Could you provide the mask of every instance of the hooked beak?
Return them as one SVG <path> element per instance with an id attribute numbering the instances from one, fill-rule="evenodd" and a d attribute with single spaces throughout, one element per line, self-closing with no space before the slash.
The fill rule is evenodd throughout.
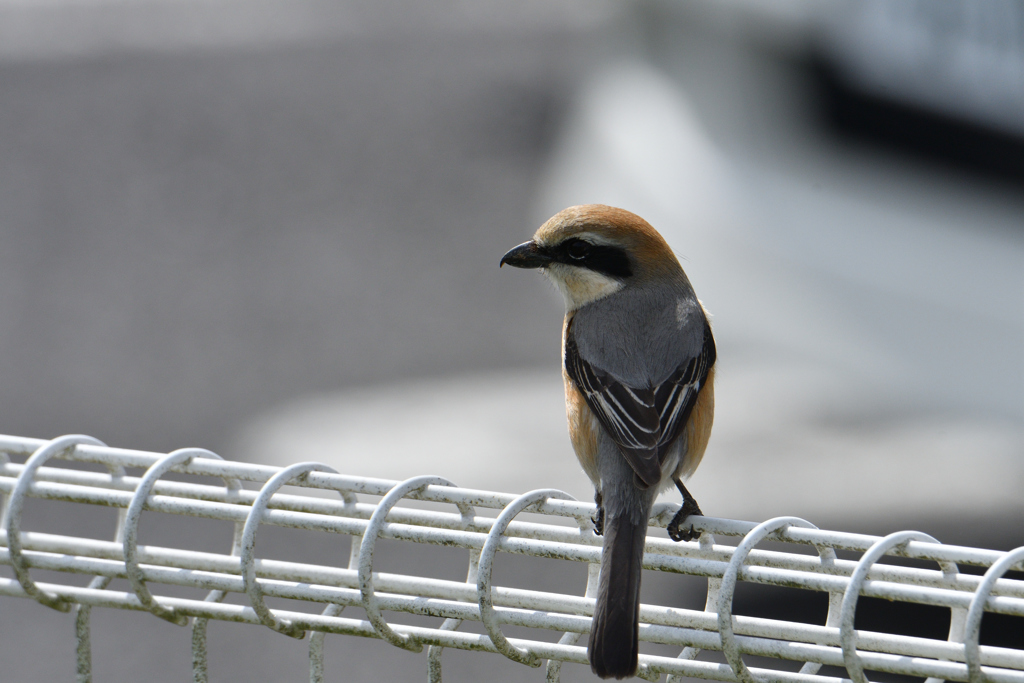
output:
<path id="1" fill-rule="evenodd" d="M 502 257 L 499 267 L 506 264 L 514 267 L 527 269 L 547 267 L 554 259 L 533 241 L 529 241 L 515 247 L 509 251 Z"/>

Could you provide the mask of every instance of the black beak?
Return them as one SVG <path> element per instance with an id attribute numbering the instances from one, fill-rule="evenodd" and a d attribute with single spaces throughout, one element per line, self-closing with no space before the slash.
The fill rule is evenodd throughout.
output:
<path id="1" fill-rule="evenodd" d="M 545 267 L 553 261 L 553 258 L 549 255 L 533 241 L 529 241 L 515 247 L 506 253 L 502 258 L 500 262 L 500 266 L 507 264 L 514 267 L 528 269 Z"/>

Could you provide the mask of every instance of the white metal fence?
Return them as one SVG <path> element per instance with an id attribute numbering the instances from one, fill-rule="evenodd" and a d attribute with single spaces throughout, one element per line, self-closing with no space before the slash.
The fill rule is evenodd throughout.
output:
<path id="1" fill-rule="evenodd" d="M 380 638 L 402 649 L 426 652 L 427 679 L 440 682 L 443 647 L 497 653 L 528 666 L 546 665 L 546 680 L 558 681 L 562 662 L 586 664 L 585 637 L 590 625 L 601 541 L 592 531 L 593 506 L 555 490 L 534 491 L 520 496 L 459 488 L 441 477 L 419 477 L 402 482 L 346 476 L 317 463 L 300 463 L 284 469 L 223 460 L 207 450 L 187 449 L 161 454 L 111 448 L 87 436 L 66 436 L 49 441 L 0 435 L 0 494 L 5 500 L 0 546 L 0 563 L 12 567 L 15 579 L 0 579 L 0 595 L 32 598 L 50 608 L 76 612 L 78 680 L 90 681 L 89 611 L 93 606 L 139 610 L 191 628 L 194 681 L 205 681 L 208 619 L 263 625 L 290 637 L 310 637 L 310 681 L 323 680 L 323 633 Z M 703 533 L 697 543 L 677 543 L 649 536 L 644 561 L 645 569 L 707 577 L 708 591 L 705 611 L 646 604 L 641 607 L 640 640 L 679 646 L 678 657 L 641 654 L 640 676 L 652 681 L 662 676 L 765 683 L 866 682 L 866 670 L 975 683 L 1024 683 L 1024 650 L 979 645 L 980 623 L 985 611 L 1024 617 L 1024 581 L 1002 577 L 1024 561 L 1024 547 L 1008 552 L 944 545 L 921 532 L 898 532 L 883 538 L 821 530 L 798 518 L 776 518 L 760 524 L 702 517 L 694 526 Z M 350 564 L 344 568 L 256 558 L 253 544 L 260 524 L 353 536 Z M 576 596 L 493 585 L 491 572 L 497 551 L 589 563 L 588 583 Z M 138 525 L 143 510 L 229 521 L 235 524 L 234 544 L 221 554 L 139 544 Z M 120 509 L 112 542 L 20 530 L 25 497 Z M 947 641 L 853 629 L 858 600 L 861 596 L 943 607 L 951 612 Z M 828 610 L 824 625 L 732 615 L 735 589 L 739 581 L 827 593 Z M 404 573 L 374 572 L 374 546 L 379 538 L 467 549 L 470 559 L 465 582 L 419 577 L 412 566 Z M 32 569 L 94 576 L 87 587 L 33 581 Z M 325 605 L 320 614 L 268 609 L 266 595 Z M 186 599 L 158 594 L 158 585 L 208 589 L 205 599 Z M 878 563 L 885 554 L 931 561 L 935 570 Z M 286 485 L 337 492 L 338 499 L 277 491 Z M 204 484 L 161 479 L 170 471 L 215 478 Z M 404 498 L 450 504 L 451 511 L 398 505 Z M 403 623 L 403 615 L 426 615 L 439 619 L 432 628 Z M 512 639 L 502 634 L 504 625 L 527 627 L 532 637 Z M 675 509 L 662 504 L 651 525 L 665 527 Z M 793 552 L 755 548 L 763 540 L 795 544 Z M 724 663 L 695 659 L 703 649 L 724 652 Z M 845 668 L 849 678 L 819 674 L 823 665 Z M 70 461 L 99 463 L 106 473 L 67 466 Z M 245 594 L 249 606 L 222 603 L 229 593 Z M 464 621 L 481 622 L 485 634 L 458 630 Z M 109 589 L 114 578 L 128 579 L 132 592 Z M 348 606 L 360 607 L 366 618 L 342 617 Z M 766 665 L 748 668 L 743 655 L 759 656 Z M 983 575 L 959 572 L 958 565 L 987 568 Z M 734 537 L 736 546 L 716 543 L 716 537 Z M 856 559 L 840 559 L 835 551 L 852 551 Z M 515 520 L 523 511 L 539 522 Z M 256 482 L 260 490 L 244 489 L 242 482 Z M 145 471 L 141 477 L 126 475 L 134 467 Z"/>

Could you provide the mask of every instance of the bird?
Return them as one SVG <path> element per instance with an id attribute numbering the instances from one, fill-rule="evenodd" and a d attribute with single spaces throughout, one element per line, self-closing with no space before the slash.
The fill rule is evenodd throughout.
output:
<path id="1" fill-rule="evenodd" d="M 700 464 L 710 437 L 714 411 L 714 374 L 717 355 L 709 317 L 670 246 L 646 220 L 628 210 L 597 204 L 567 207 L 542 224 L 531 240 L 510 249 L 499 264 L 544 271 L 563 297 L 566 311 L 562 331 L 562 368 L 570 439 L 581 466 L 594 485 L 597 511 L 593 520 L 595 533 L 603 536 L 599 585 L 588 645 L 590 668 L 598 677 L 621 679 L 635 675 L 638 666 L 639 602 L 643 550 L 652 506 L 659 493 L 674 484 L 684 502 L 667 527 L 674 541 L 691 541 L 700 535 L 686 519 L 704 514 L 683 483 Z"/>

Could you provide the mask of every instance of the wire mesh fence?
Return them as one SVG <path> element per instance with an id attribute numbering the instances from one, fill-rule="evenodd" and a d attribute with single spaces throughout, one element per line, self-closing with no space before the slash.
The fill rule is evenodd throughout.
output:
<path id="1" fill-rule="evenodd" d="M 309 635 L 309 679 L 324 680 L 324 634 L 341 634 L 382 639 L 398 648 L 425 653 L 424 672 L 429 681 L 441 681 L 444 647 L 496 653 L 529 667 L 542 667 L 547 681 L 559 681 L 562 663 L 587 664 L 585 642 L 594 605 L 602 542 L 593 529 L 594 505 L 550 489 L 515 495 L 460 488 L 439 476 L 418 477 L 402 482 L 347 476 L 315 462 L 280 468 L 228 461 L 200 448 L 162 454 L 111 448 L 88 436 L 63 436 L 49 441 L 0 435 L 0 494 L 4 499 L 0 539 L 0 565 L 9 565 L 15 578 L 0 578 L 0 595 L 31 598 L 51 609 L 75 613 L 78 681 L 90 681 L 89 611 L 95 607 L 136 610 L 192 629 L 193 680 L 207 681 L 208 620 L 262 625 L 294 639 Z M 942 544 L 921 532 L 905 531 L 882 537 L 822 530 L 799 518 L 783 517 L 757 524 L 714 518 L 697 518 L 698 541 L 677 543 L 651 534 L 646 545 L 644 569 L 707 579 L 707 598 L 703 611 L 645 603 L 641 608 L 640 642 L 675 646 L 677 657 L 641 652 L 639 676 L 648 680 L 693 678 L 750 683 L 867 682 L 867 671 L 976 683 L 1024 683 L 1024 649 L 979 644 L 982 618 L 987 612 L 1024 617 L 1024 581 L 1005 575 L 1022 567 L 1024 548 L 1006 552 Z M 254 552 L 261 524 L 352 537 L 347 567 L 261 558 Z M 234 525 L 232 544 L 220 554 L 140 543 L 139 524 L 144 512 L 220 520 Z M 118 510 L 111 540 L 21 530 L 27 497 Z M 854 628 L 859 599 L 867 597 L 948 609 L 949 628 L 946 640 Z M 587 564 L 587 582 L 574 594 L 516 588 L 495 582 L 493 569 L 499 552 Z M 827 595 L 827 612 L 819 624 L 734 614 L 734 599 L 740 582 L 796 589 Z M 469 552 L 464 582 L 423 576 L 415 565 L 391 574 L 374 569 L 374 551 L 379 539 L 408 544 L 430 544 Z M 661 503 L 654 513 L 651 526 L 664 528 L 676 509 Z M 267 599 L 287 599 L 307 610 L 268 607 Z M 68 581 L 37 581 L 32 576 L 45 570 Z M 76 585 L 71 574 L 92 577 L 86 586 Z M 172 473 L 192 475 L 197 481 L 166 478 Z M 201 591 L 200 596 L 180 597 L 181 588 Z M 127 582 L 128 591 L 111 588 L 115 580 Z M 891 557 L 910 558 L 919 562 L 894 564 Z M 224 600 L 241 595 L 242 605 Z"/>

